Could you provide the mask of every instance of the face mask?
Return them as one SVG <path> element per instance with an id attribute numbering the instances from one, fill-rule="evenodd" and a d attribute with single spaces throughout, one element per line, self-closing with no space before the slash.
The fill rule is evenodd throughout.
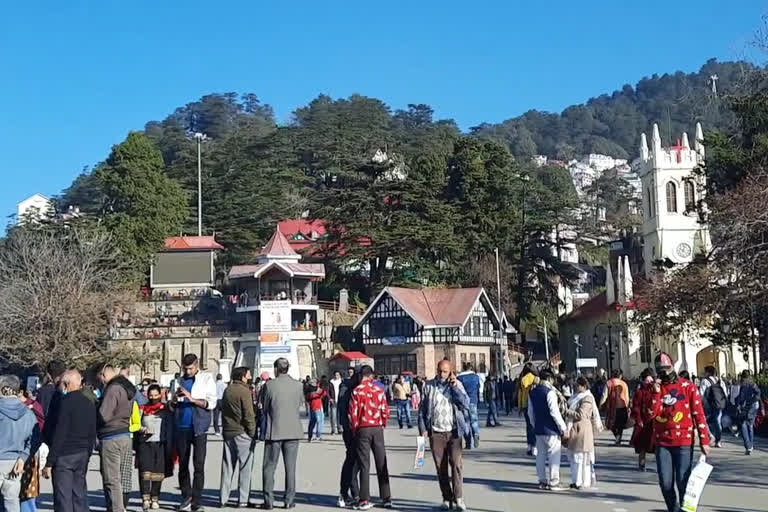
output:
<path id="1" fill-rule="evenodd" d="M 155 405 L 161 402 L 161 400 L 159 399 L 149 399 L 149 403 L 153 405 Z"/>
<path id="2" fill-rule="evenodd" d="M 673 370 L 664 369 L 660 369 L 657 373 L 658 373 L 660 380 L 664 383 L 668 383 L 670 382 L 674 379 L 675 373 Z"/>

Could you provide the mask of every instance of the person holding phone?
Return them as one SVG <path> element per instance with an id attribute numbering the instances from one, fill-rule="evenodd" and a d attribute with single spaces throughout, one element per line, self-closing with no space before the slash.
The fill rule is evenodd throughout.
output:
<path id="1" fill-rule="evenodd" d="M 422 436 L 428 436 L 435 464 L 442 496 L 442 509 L 451 509 L 455 503 L 457 510 L 467 510 L 463 495 L 463 440 L 471 431 L 467 421 L 470 416 L 470 399 L 461 382 L 454 373 L 451 361 L 443 360 L 438 364 L 436 379 L 426 382 L 419 413 L 419 431 Z"/>

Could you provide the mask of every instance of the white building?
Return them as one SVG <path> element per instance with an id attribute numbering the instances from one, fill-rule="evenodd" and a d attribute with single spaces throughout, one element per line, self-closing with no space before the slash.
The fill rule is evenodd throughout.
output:
<path id="1" fill-rule="evenodd" d="M 533 155 L 532 160 L 533 164 L 537 167 L 542 167 L 546 165 L 548 161 L 548 157 L 545 155 Z"/>
<path id="2" fill-rule="evenodd" d="M 53 208 L 53 204 L 52 200 L 41 194 L 37 193 L 29 197 L 18 203 L 17 208 L 17 222 L 21 223 L 27 221 L 38 221 L 47 217 L 51 212 Z"/>
<path id="3" fill-rule="evenodd" d="M 589 154 L 583 158 L 582 162 L 600 173 L 604 171 L 619 166 L 627 165 L 627 159 L 618 159 L 607 155 L 597 154 Z"/>

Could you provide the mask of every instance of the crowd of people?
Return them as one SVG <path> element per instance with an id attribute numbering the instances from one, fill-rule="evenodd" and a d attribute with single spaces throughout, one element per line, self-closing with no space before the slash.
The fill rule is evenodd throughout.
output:
<path id="1" fill-rule="evenodd" d="M 565 375 L 527 363 L 517 379 L 480 376 L 468 362 L 457 375 L 449 360 L 439 362 L 434 380 L 421 379 L 410 374 L 397 375 L 392 383 L 368 365 L 335 373 L 331 379 L 291 379 L 287 359 L 277 359 L 272 373 L 266 371 L 254 379 L 248 367 L 233 368 L 229 383 L 200 370 L 196 355 L 183 356 L 182 369 L 167 389 L 147 378 L 136 388 L 123 370 L 107 363 L 86 374 L 55 361 L 48 365 L 45 386 L 25 393 L 17 376 L 0 375 L 0 488 L 5 512 L 35 512 L 41 477 L 53 479 L 54 511 L 89 511 L 86 475 L 93 450 L 97 449 L 107 511 L 126 511 L 137 467 L 143 511 L 158 509 L 162 484 L 178 468 L 181 512 L 201 511 L 209 427 L 224 439 L 218 505 L 271 510 L 275 505 L 275 471 L 282 455 L 285 473 L 284 509 L 296 505 L 296 466 L 301 440 L 322 441 L 326 416 L 331 420 L 330 435 L 342 435 L 346 455 L 340 469 L 338 506 L 367 511 L 374 506 L 370 489 L 371 453 L 382 506 L 393 509 L 384 433 L 393 405 L 399 428 L 416 428 L 429 442 L 444 509 L 467 510 L 463 489 L 463 451 L 480 447 L 481 437 L 478 408 L 482 400 L 487 404 L 486 427 L 499 426 L 499 416 L 516 408 L 525 419 L 527 452 L 534 460 L 540 490 L 561 491 L 560 467 L 564 450 L 570 466 L 570 490 L 595 487 L 595 439 L 604 429 L 612 432 L 616 445 L 622 445 L 624 429 L 633 428 L 630 443 L 637 453 L 639 469 L 645 471 L 647 455 L 654 453 L 662 495 L 670 512 L 678 512 L 692 466 L 696 440 L 702 453 L 709 454 L 711 445 L 722 447 L 723 430 L 742 437 L 747 456 L 754 450 L 754 424 L 762 406 L 760 390 L 746 370 L 736 382 L 718 377 L 714 367 L 707 367 L 703 379 L 675 372 L 672 358 L 663 352 L 656 357 L 655 366 L 642 371 L 639 382 L 627 383 L 618 369 L 607 380 L 600 375 Z M 261 503 L 257 503 L 251 488 L 257 442 L 263 442 Z M 301 424 L 301 409 L 305 407 L 310 422 L 306 433 Z"/>

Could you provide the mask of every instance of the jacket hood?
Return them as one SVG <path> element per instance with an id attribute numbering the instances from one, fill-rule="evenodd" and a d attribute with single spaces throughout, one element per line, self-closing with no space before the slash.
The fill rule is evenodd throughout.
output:
<path id="1" fill-rule="evenodd" d="M 121 375 L 117 375 L 109 382 L 108 386 L 114 385 L 118 385 L 124 388 L 128 396 L 128 400 L 132 400 L 136 394 L 136 387 L 125 377 Z"/>
<path id="2" fill-rule="evenodd" d="M 28 410 L 28 409 L 18 398 L 12 397 L 0 399 L 0 416 L 4 416 L 14 421 L 18 420 L 24 416 Z"/>

